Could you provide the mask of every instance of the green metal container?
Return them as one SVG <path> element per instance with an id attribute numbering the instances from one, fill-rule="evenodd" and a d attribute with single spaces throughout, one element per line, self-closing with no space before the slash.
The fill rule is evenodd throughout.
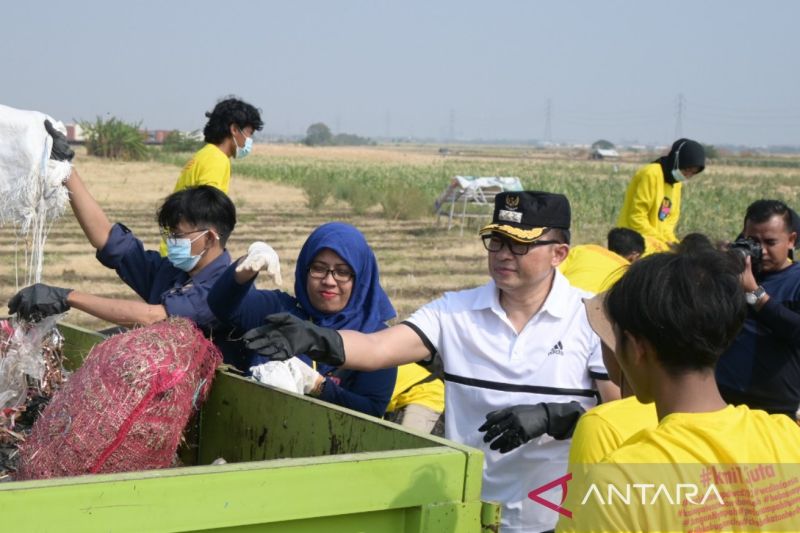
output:
<path id="1" fill-rule="evenodd" d="M 498 505 L 481 503 L 480 492 L 483 456 L 480 451 L 439 438 L 403 430 L 399 426 L 337 406 L 270 388 L 220 369 L 182 456 L 187 463 L 201 465 L 161 470 L 34 481 L 0 483 L 0 515 L 7 527 L 20 531 L 116 531 L 151 532 L 215 530 L 219 531 L 313 533 L 366 532 L 429 533 L 496 531 L 499 523 Z M 72 363 L 79 362 L 102 335 L 73 326 L 62 325 L 66 356 Z M 221 456 L 228 464 L 209 465 Z"/>

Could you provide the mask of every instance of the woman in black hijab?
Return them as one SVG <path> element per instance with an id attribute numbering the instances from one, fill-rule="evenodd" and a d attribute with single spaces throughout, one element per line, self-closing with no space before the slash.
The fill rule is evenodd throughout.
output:
<path id="1" fill-rule="evenodd" d="M 674 142 L 668 155 L 661 157 L 639 169 L 628 186 L 617 226 L 629 228 L 642 234 L 646 242 L 646 252 L 666 251 L 670 244 L 679 242 L 674 232 L 680 215 L 682 183 L 703 171 L 705 167 L 705 153 L 702 145 L 694 140 L 682 138 Z"/>

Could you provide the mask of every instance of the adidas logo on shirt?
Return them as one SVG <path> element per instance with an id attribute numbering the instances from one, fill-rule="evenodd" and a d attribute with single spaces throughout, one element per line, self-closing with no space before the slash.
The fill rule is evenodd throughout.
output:
<path id="1" fill-rule="evenodd" d="M 561 341 L 558 341 L 548 353 L 547 356 L 554 355 L 563 355 L 563 346 Z"/>

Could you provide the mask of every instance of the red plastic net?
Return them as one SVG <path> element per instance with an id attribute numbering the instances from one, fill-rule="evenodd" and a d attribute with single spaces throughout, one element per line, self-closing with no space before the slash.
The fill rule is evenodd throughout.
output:
<path id="1" fill-rule="evenodd" d="M 37 479 L 93 473 L 104 473 L 163 468 L 172 465 L 184 429 L 192 413 L 207 396 L 216 367 L 222 362 L 220 352 L 188 319 L 172 318 L 153 325 L 114 336 L 95 346 L 83 364 L 57 393 L 34 425 L 30 438 L 21 446 L 19 468 L 16 479 Z"/>

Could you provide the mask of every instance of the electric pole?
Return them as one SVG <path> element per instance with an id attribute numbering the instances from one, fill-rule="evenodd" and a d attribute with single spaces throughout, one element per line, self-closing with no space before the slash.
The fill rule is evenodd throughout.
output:
<path id="1" fill-rule="evenodd" d="M 454 109 L 450 108 L 449 121 L 449 139 L 451 142 L 455 140 L 455 113 Z"/>
<path id="2" fill-rule="evenodd" d="M 685 99 L 683 94 L 679 93 L 677 101 L 676 121 L 675 132 L 675 139 L 678 139 L 682 137 L 682 128 L 683 116 L 685 105 Z"/>
<path id="3" fill-rule="evenodd" d="M 552 111 L 552 103 L 550 98 L 548 98 L 546 104 L 545 122 L 544 129 L 544 140 L 548 142 L 552 141 L 551 119 Z"/>

